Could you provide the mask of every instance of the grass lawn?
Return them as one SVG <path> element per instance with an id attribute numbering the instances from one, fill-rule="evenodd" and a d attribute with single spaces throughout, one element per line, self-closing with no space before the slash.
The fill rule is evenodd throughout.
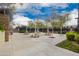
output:
<path id="1" fill-rule="evenodd" d="M 56 46 L 66 49 L 71 50 L 71 51 L 79 53 L 79 44 L 77 44 L 77 43 L 73 41 L 72 41 L 67 40 L 63 41 L 57 44 Z"/>

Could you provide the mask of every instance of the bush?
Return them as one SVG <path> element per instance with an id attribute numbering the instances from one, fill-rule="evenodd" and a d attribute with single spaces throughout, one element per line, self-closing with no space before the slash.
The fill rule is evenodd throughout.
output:
<path id="1" fill-rule="evenodd" d="M 79 44 L 79 35 L 76 35 L 75 41 Z"/>
<path id="2" fill-rule="evenodd" d="M 78 34 L 75 32 L 67 32 L 66 35 L 67 40 L 73 41 L 78 40 L 78 36 L 77 38 Z"/>
<path id="3" fill-rule="evenodd" d="M 2 25 L 0 23 L 0 31 L 3 31 L 4 30 Z"/>
<path id="4" fill-rule="evenodd" d="M 25 33 L 27 31 L 25 30 L 19 30 L 19 33 Z"/>

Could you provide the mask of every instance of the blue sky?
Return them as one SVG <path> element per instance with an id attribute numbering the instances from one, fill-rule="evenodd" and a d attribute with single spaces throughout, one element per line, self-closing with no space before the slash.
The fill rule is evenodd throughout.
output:
<path id="1" fill-rule="evenodd" d="M 15 5 L 16 9 L 16 12 L 13 17 L 13 22 L 18 25 L 26 25 L 27 26 L 29 22 L 29 21 L 33 21 L 36 20 L 36 17 L 39 17 L 39 20 L 43 21 L 47 19 L 49 17 L 50 17 L 51 14 L 53 14 L 53 12 L 56 12 L 57 15 L 60 15 L 68 13 L 70 14 L 69 17 L 70 20 L 65 23 L 65 25 L 71 26 L 72 25 L 77 25 L 77 19 L 74 19 L 78 17 L 78 9 L 77 8 L 78 4 L 74 3 L 28 3 L 26 4 L 22 4 L 24 5 L 17 4 Z"/>
<path id="2" fill-rule="evenodd" d="M 37 16 L 41 19 L 45 19 L 49 16 L 51 15 L 53 9 L 54 11 L 55 9 L 55 12 L 59 15 L 64 13 L 68 13 L 74 10 L 75 9 L 77 9 L 77 3 L 67 3 L 69 4 L 65 3 L 45 3 L 47 4 L 43 3 L 45 4 L 41 3 L 27 3 L 29 4 L 24 4 L 18 8 L 16 10 L 16 15 L 18 15 L 22 16 L 27 17 L 34 20 Z"/>

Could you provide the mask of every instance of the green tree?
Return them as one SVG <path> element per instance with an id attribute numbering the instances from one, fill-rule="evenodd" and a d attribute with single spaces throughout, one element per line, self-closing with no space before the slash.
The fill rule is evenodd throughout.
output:
<path id="1" fill-rule="evenodd" d="M 34 22 L 32 21 L 27 22 L 29 23 L 27 27 L 30 28 L 30 32 L 31 30 L 31 28 L 35 28 Z"/>
<path id="2" fill-rule="evenodd" d="M 52 34 L 53 32 L 53 28 L 58 25 L 55 23 L 58 23 L 54 20 L 57 20 L 58 14 L 57 16 L 56 9 L 54 8 L 52 8 L 52 10 L 49 20 L 50 18 L 50 21 L 52 29 Z"/>
<path id="3" fill-rule="evenodd" d="M 46 26 L 45 26 L 47 29 L 47 33 L 49 33 L 50 23 L 50 21 L 48 17 L 45 21 Z"/>
<path id="4" fill-rule="evenodd" d="M 62 34 L 62 30 L 63 26 L 65 23 L 65 22 L 69 20 L 69 16 L 68 18 L 69 14 L 66 14 L 58 17 L 59 21 L 59 25 L 61 30 L 61 34 Z"/>

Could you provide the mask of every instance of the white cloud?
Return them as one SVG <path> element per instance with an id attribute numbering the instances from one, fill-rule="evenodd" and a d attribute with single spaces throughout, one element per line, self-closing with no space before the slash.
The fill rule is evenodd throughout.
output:
<path id="1" fill-rule="evenodd" d="M 51 5 L 51 3 L 39 3 L 40 6 L 46 7 Z"/>
<path id="2" fill-rule="evenodd" d="M 30 12 L 34 15 L 42 13 L 40 10 L 34 9 L 30 9 L 30 11 L 28 12 Z"/>
<path id="3" fill-rule="evenodd" d="M 28 11 L 34 9 L 32 7 L 38 8 L 36 10 L 41 9 L 43 7 L 57 7 L 55 8 L 59 7 L 64 8 L 68 7 L 68 4 L 66 3 L 25 3 L 27 4 L 23 4 L 22 6 L 18 4 L 16 4 L 17 10 L 18 8 L 21 12 L 21 10 L 24 11 L 22 10 L 27 11 Z M 33 11 L 34 11 L 34 10 L 33 10 Z"/>
<path id="4" fill-rule="evenodd" d="M 22 7 L 23 6 L 19 4 L 21 3 L 14 3 L 16 4 L 11 4 L 10 7 L 13 8 L 18 9 Z"/>
<path id="5" fill-rule="evenodd" d="M 74 10 L 70 12 L 69 19 L 71 19 L 64 24 L 67 26 L 71 26 L 76 25 L 77 27 L 77 19 L 75 18 L 78 18 L 78 11 L 79 10 L 75 9 Z"/>
<path id="6" fill-rule="evenodd" d="M 57 7 L 65 8 L 69 6 L 68 5 L 67 3 L 58 3 L 54 4 L 51 4 Z"/>
<path id="7" fill-rule="evenodd" d="M 16 13 L 21 14 L 22 15 L 22 13 L 24 13 L 27 12 L 33 14 L 33 15 L 39 15 L 40 13 L 41 15 L 44 14 L 40 9 L 43 7 L 54 7 L 57 8 L 58 7 L 64 8 L 68 6 L 68 4 L 65 3 L 27 3 L 22 5 L 21 7 L 19 4 L 16 4 L 16 7 L 19 7 L 19 8 L 17 8 Z M 19 6 L 20 6 L 20 7 Z"/>
<path id="8" fill-rule="evenodd" d="M 16 3 L 16 7 L 19 7 L 18 9 L 21 9 L 30 8 L 30 4 L 28 3 L 23 3 L 21 6 L 20 4 L 20 8 L 18 3 L 18 6 Z"/>
<path id="9" fill-rule="evenodd" d="M 13 21 L 15 24 L 16 25 L 23 25 L 27 26 L 29 21 L 33 20 L 31 19 L 30 18 L 18 15 L 14 15 L 14 17 Z"/>
<path id="10" fill-rule="evenodd" d="M 33 15 L 41 14 L 42 12 L 39 10 L 42 7 L 38 4 L 37 3 L 28 3 L 28 4 L 23 4 L 22 7 L 16 10 L 16 12 L 24 13 L 24 12 L 29 12 L 29 13 L 32 13 Z M 32 7 L 35 7 L 35 8 Z M 36 8 L 36 9 L 35 8 Z"/>
<path id="11" fill-rule="evenodd" d="M 68 4 L 66 3 L 40 3 L 40 6 L 47 7 L 52 6 L 64 8 L 68 7 Z"/>
<path id="12" fill-rule="evenodd" d="M 75 10 L 71 11 L 71 14 L 78 14 L 78 10 L 77 9 L 73 9 Z"/>

